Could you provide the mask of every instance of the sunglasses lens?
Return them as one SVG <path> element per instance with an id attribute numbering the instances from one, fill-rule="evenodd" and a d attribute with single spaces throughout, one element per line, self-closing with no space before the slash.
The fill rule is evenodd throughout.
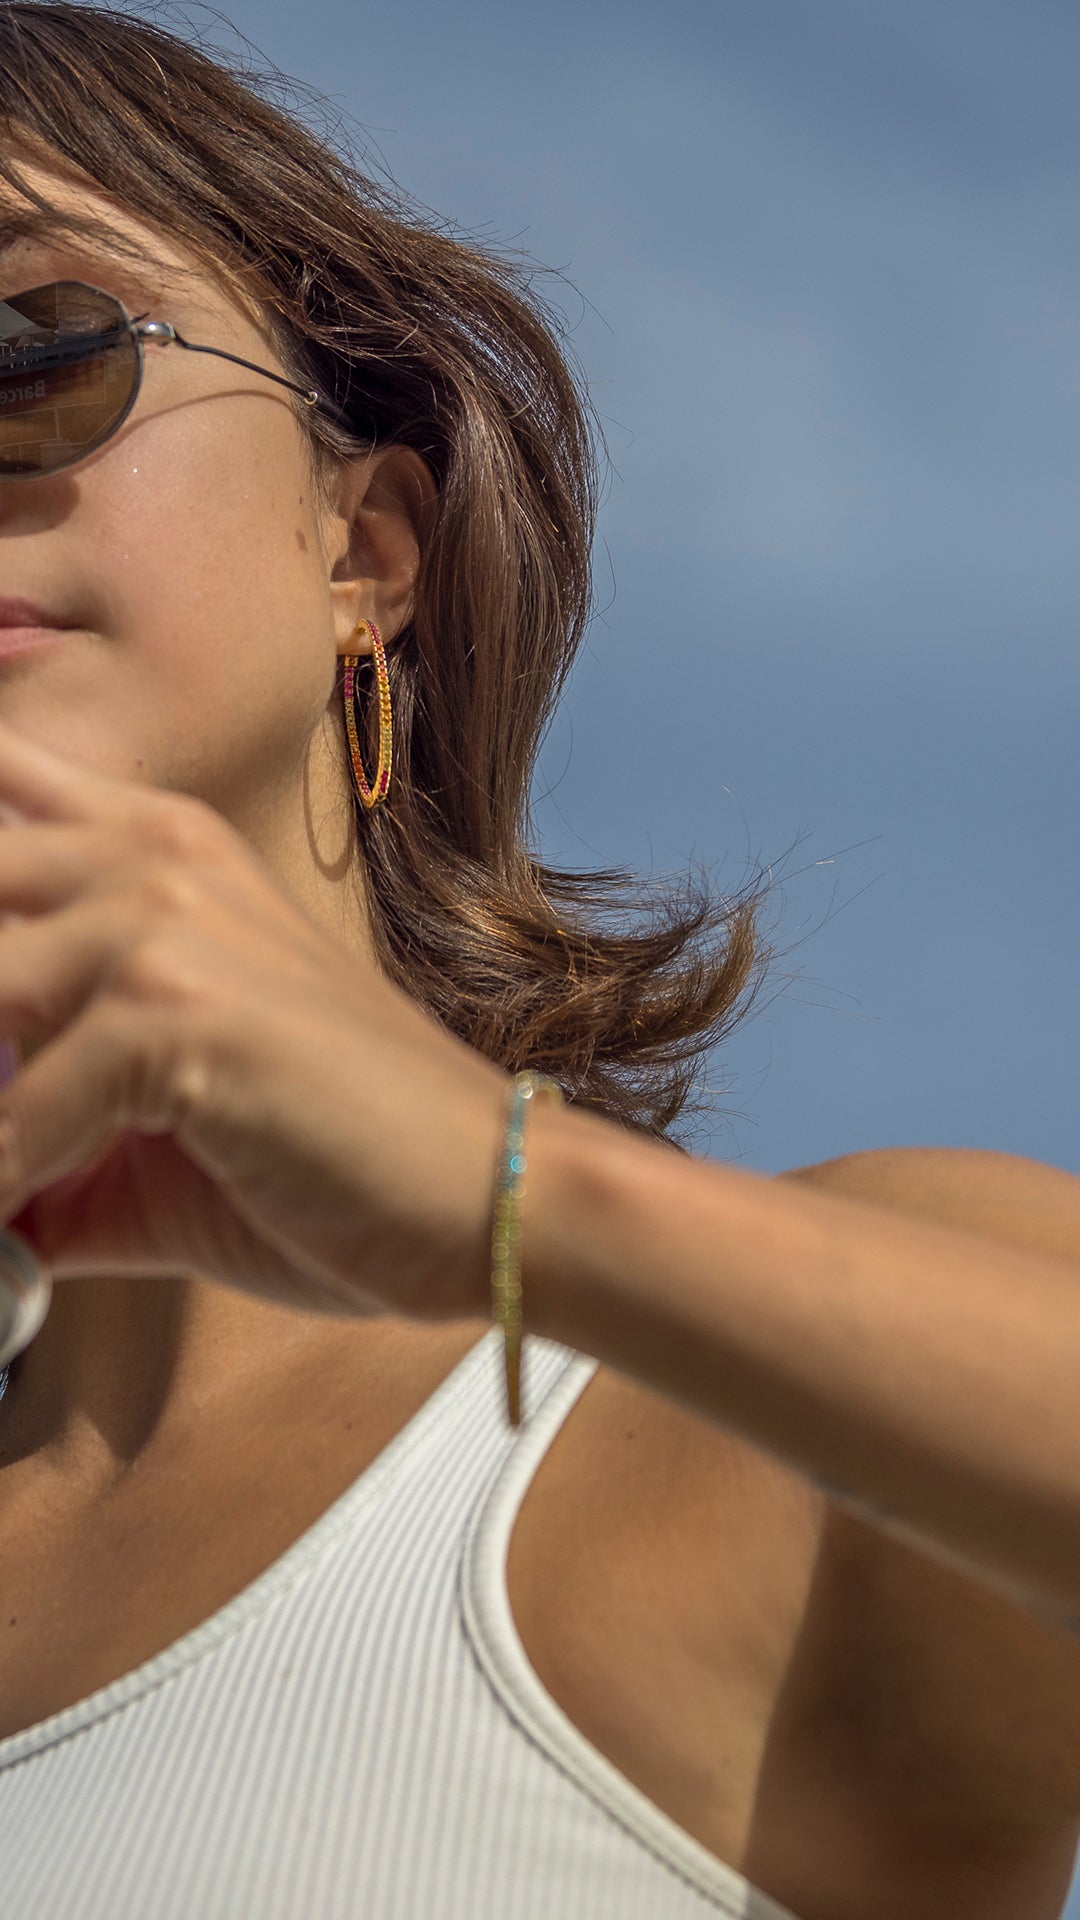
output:
<path id="1" fill-rule="evenodd" d="M 138 369 L 137 349 L 120 304 L 108 294 L 76 281 L 54 282 L 0 301 L 0 478 L 55 472 L 74 463 L 101 445 L 124 419 L 133 399 Z"/>

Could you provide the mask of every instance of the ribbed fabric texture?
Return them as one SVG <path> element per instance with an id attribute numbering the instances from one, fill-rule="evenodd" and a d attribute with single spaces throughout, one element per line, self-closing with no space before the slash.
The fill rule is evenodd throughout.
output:
<path id="1" fill-rule="evenodd" d="M 594 1361 L 533 1337 L 526 1345 L 525 1427 L 512 1431 L 505 1421 L 499 1333 L 481 1340 L 382 1454 L 292 1547 L 230 1603 L 158 1656 L 75 1706 L 0 1742 L 0 1902 L 5 1913 L 46 1920 L 434 1920 L 694 1920 L 717 1912 L 731 1920 L 794 1920 L 686 1835 L 580 1736 L 529 1667 L 508 1607 L 504 1567 L 512 1523 L 538 1463 L 595 1369 Z"/>

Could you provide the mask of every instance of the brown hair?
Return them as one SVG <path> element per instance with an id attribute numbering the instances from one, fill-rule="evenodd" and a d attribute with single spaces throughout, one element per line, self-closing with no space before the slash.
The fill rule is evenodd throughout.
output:
<path id="1" fill-rule="evenodd" d="M 390 802 L 363 817 L 364 876 L 377 958 L 387 973 L 451 1030 L 512 1072 L 528 1066 L 555 1076 L 575 1102 L 660 1137 L 687 1107 L 701 1061 L 756 998 L 770 954 L 759 938 L 760 878 L 731 899 L 690 878 L 669 892 L 620 870 L 559 871 L 529 852 L 531 768 L 591 612 L 590 553 L 598 486 L 591 414 L 552 313 L 531 288 L 536 268 L 450 236 L 433 216 L 368 177 L 331 146 L 273 100 L 283 76 L 255 75 L 129 12 L 52 0 L 0 0 L 0 125 L 5 143 L 68 162 L 137 216 L 183 243 L 216 277 L 257 303 L 288 375 L 333 397 L 351 430 L 297 405 L 321 494 L 340 459 L 378 441 L 413 446 L 433 469 L 441 500 L 420 569 L 413 618 L 390 652 L 396 752 Z M 0 147 L 0 174 L 37 213 L 18 214 L 18 230 L 102 236 L 101 222 L 51 209 Z M 650 898 L 650 924 L 612 924 L 611 914 Z"/>

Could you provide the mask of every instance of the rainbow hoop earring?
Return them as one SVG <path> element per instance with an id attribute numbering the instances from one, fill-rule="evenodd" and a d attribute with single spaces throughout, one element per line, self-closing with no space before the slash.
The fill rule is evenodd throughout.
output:
<path id="1" fill-rule="evenodd" d="M 392 762 L 392 736 L 390 688 L 384 645 L 374 623 L 361 619 L 354 630 L 354 635 L 371 634 L 379 702 L 379 760 L 373 784 L 369 785 L 363 768 L 355 716 L 355 670 L 359 663 L 359 656 L 349 655 L 344 656 L 344 693 L 346 726 L 355 788 L 365 808 L 370 809 L 385 800 L 389 785 Z"/>

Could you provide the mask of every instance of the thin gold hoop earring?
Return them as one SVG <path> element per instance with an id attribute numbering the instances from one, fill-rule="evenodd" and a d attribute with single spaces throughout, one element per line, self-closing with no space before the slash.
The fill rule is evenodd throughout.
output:
<path id="1" fill-rule="evenodd" d="M 390 688 L 384 644 L 373 622 L 361 619 L 354 630 L 354 635 L 371 634 L 379 704 L 379 759 L 373 783 L 369 785 L 363 767 L 355 717 L 355 670 L 359 663 L 359 655 L 344 655 L 344 690 L 345 716 L 354 786 L 362 803 L 368 810 L 385 800 L 389 785 L 392 762 L 392 721 Z"/>

